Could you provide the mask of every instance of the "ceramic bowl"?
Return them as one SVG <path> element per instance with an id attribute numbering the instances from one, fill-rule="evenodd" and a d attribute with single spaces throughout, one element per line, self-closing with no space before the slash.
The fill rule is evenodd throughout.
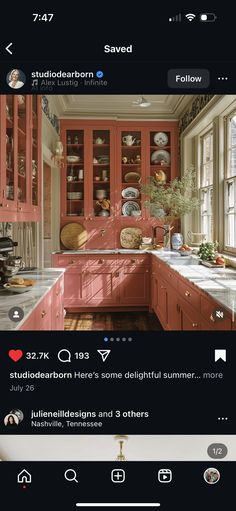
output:
<path id="1" fill-rule="evenodd" d="M 152 242 L 152 238 L 150 237 L 143 237 L 142 239 L 142 243 L 147 244 L 153 243 Z"/>

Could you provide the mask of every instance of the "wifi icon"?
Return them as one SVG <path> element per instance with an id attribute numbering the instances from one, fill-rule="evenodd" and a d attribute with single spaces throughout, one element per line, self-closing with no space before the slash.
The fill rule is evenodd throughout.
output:
<path id="1" fill-rule="evenodd" d="M 189 20 L 187 21 L 193 21 L 196 17 L 196 15 L 192 13 L 189 13 L 184 16 Z"/>

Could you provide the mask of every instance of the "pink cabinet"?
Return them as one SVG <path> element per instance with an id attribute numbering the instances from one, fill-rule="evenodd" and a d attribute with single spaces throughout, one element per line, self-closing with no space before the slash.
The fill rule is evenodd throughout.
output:
<path id="1" fill-rule="evenodd" d="M 119 273 L 120 277 L 120 305 L 133 306 L 149 306 L 149 271 L 148 267 L 141 267 L 123 266 Z"/>
<path id="2" fill-rule="evenodd" d="M 85 280 L 85 273 L 81 266 L 76 268 L 72 268 L 67 271 L 65 275 L 64 294 L 64 307 L 75 307 L 83 305 L 86 303 L 87 292 Z"/>
<path id="3" fill-rule="evenodd" d="M 119 304 L 119 294 L 118 296 L 120 282 L 119 277 L 120 275 L 117 269 L 110 267 L 110 265 L 103 265 L 103 267 L 94 266 L 89 266 L 86 272 L 86 305 L 99 307 L 115 306 Z"/>
<path id="4" fill-rule="evenodd" d="M 35 329 L 38 330 L 51 330 L 52 328 L 52 303 L 53 305 L 52 298 L 53 294 L 52 291 L 49 291 L 36 308 L 34 312 L 35 316 Z"/>
<path id="5" fill-rule="evenodd" d="M 26 331 L 43 330 L 64 330 L 64 276 L 62 275 L 52 288 L 43 298 L 29 316 L 23 324 L 20 330 Z"/>
<path id="6" fill-rule="evenodd" d="M 63 266 L 67 268 L 65 274 L 65 288 L 64 303 L 65 307 L 75 309 L 104 308 L 110 307 L 114 308 L 133 307 L 137 306 L 146 308 L 149 304 L 149 276 L 148 255 L 126 256 L 112 254 L 106 255 L 102 253 L 98 255 L 77 255 L 57 254 L 53 255 L 53 267 Z"/>
<path id="7" fill-rule="evenodd" d="M 64 330 L 64 276 L 62 276 L 57 282 L 53 288 L 52 291 L 52 307 L 51 311 L 52 311 L 51 317 L 52 323 L 52 330 Z"/>
<path id="8" fill-rule="evenodd" d="M 32 331 L 37 330 L 35 320 L 35 315 L 34 310 L 30 315 L 24 322 L 20 329 L 20 330 L 25 331 Z"/>
<path id="9" fill-rule="evenodd" d="M 42 142 L 41 138 L 42 128 L 42 121 L 41 96 L 21 95 L 12 95 L 1 95 L 0 100 L 0 201 L 0 213 L 1 221 L 11 222 L 22 221 L 40 221 L 40 206 L 42 151 Z"/>
<path id="10" fill-rule="evenodd" d="M 178 303 L 179 309 L 180 318 L 181 330 L 200 330 L 200 316 L 199 311 L 194 308 L 190 305 L 181 299 L 178 299 Z"/>

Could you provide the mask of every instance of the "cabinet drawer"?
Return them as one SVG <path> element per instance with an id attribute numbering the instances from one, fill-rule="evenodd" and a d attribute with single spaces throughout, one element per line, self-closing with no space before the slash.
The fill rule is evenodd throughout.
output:
<path id="1" fill-rule="evenodd" d="M 200 300 L 200 308 L 202 316 L 208 321 L 212 329 L 219 330 L 231 330 L 231 319 L 228 312 L 220 305 L 216 302 L 201 295 Z M 217 321 L 213 312 L 218 309 L 223 312 L 224 316 L 223 319 L 218 320 Z"/>
<path id="2" fill-rule="evenodd" d="M 175 272 L 173 272 L 166 264 L 161 270 L 161 274 L 163 278 L 164 279 L 171 285 L 176 289 L 177 289 L 178 278 Z"/>
<path id="3" fill-rule="evenodd" d="M 199 310 L 200 306 L 200 292 L 197 292 L 199 291 L 193 289 L 192 286 L 189 285 L 182 280 L 180 278 L 178 281 L 178 286 L 179 296 L 183 298 L 191 305 Z"/>
<path id="4" fill-rule="evenodd" d="M 152 271 L 155 273 L 157 273 L 161 271 L 166 267 L 165 263 L 164 263 L 157 258 L 158 257 L 152 256 Z"/>
<path id="5" fill-rule="evenodd" d="M 144 266 L 149 265 L 149 259 L 148 255 L 142 255 L 140 256 L 135 254 L 132 256 L 131 254 L 130 257 L 124 256 L 119 256 L 118 260 L 121 263 L 125 266 L 140 266 L 140 265 Z"/>
<path id="6" fill-rule="evenodd" d="M 102 255 L 92 256 L 90 256 L 89 254 L 87 264 L 90 268 L 91 266 L 96 267 L 103 267 L 106 265 L 111 266 L 111 267 L 116 265 L 116 261 L 117 261 L 116 257 L 106 256 Z"/>
<path id="7" fill-rule="evenodd" d="M 88 259 L 84 256 L 81 256 L 67 255 L 65 256 L 59 256 L 57 262 L 57 267 L 62 267 L 66 268 L 73 267 L 82 267 L 85 263 L 86 265 L 86 259 Z"/>

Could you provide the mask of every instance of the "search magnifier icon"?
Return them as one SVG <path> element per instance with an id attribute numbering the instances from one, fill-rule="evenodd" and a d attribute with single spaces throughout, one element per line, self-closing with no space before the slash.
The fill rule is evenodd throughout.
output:
<path id="1" fill-rule="evenodd" d="M 58 353 L 57 355 L 60 362 L 66 363 L 71 362 L 71 352 L 69 350 L 65 349 L 61 349 Z"/>
<path id="2" fill-rule="evenodd" d="M 67 469 L 64 474 L 65 479 L 70 482 L 76 481 L 74 482 L 78 483 L 77 476 L 77 474 L 75 470 L 73 469 Z"/>

